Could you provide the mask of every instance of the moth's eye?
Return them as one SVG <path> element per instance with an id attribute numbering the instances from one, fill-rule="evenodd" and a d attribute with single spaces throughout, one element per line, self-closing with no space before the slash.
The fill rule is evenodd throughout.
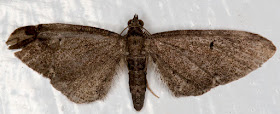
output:
<path id="1" fill-rule="evenodd" d="M 128 23 L 128 25 L 130 25 L 132 21 L 133 20 L 129 20 Z"/>
<path id="2" fill-rule="evenodd" d="M 142 27 L 144 24 L 145 23 L 141 20 L 139 20 L 139 23 Z"/>

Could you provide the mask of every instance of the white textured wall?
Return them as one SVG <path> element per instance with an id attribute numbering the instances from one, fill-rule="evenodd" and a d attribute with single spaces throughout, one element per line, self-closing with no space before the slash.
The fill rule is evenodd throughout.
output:
<path id="1" fill-rule="evenodd" d="M 120 72 L 113 87 L 105 100 L 87 104 L 79 105 L 69 101 L 66 97 L 52 87 L 48 80 L 29 68 L 13 55 L 14 51 L 8 50 L 5 42 L 12 31 L 19 27 L 29 25 L 35 25 L 41 23 L 67 23 L 94 26 L 110 30 L 119 33 L 126 27 L 128 21 L 136 12 L 145 23 L 145 27 L 151 33 L 179 29 L 229 29 L 244 30 L 260 34 L 264 36 L 273 42 L 279 50 L 280 38 L 280 0 L 274 0 L 184 0 L 186 1 L 166 0 L 163 1 L 155 0 L 71 0 L 0 0 L 0 114 L 72 114 L 105 113 L 109 114 L 136 113 L 133 107 L 128 85 L 128 79 L 127 68 Z M 156 98 L 147 90 L 144 108 L 138 114 L 154 113 L 155 114 L 170 114 L 175 112 L 179 114 L 275 114 L 280 113 L 280 54 L 278 50 L 275 55 L 266 63 L 262 67 L 251 73 L 246 77 L 226 85 L 217 87 L 202 96 L 177 98 L 172 97 L 168 91 L 157 79 L 153 70 L 149 70 L 148 79 L 151 88 L 160 96 L 160 100 Z"/>

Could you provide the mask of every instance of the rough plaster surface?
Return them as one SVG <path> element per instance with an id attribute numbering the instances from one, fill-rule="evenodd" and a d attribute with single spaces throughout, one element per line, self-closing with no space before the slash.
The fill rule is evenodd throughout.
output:
<path id="1" fill-rule="evenodd" d="M 99 113 L 110 114 L 134 113 L 141 114 L 143 113 L 166 114 L 174 113 L 183 114 L 273 114 L 280 113 L 280 74 L 279 69 L 280 65 L 280 34 L 279 30 L 280 24 L 280 9 L 278 0 L 237 0 L 233 1 L 225 0 L 190 0 L 186 1 L 168 0 L 161 1 L 157 0 L 150 1 L 146 0 L 139 1 L 133 0 L 53 0 L 0 0 L 0 114 L 95 114 Z M 82 105 L 71 102 L 63 95 L 49 84 L 49 80 L 41 76 L 36 72 L 29 68 L 13 55 L 14 51 L 8 50 L 5 42 L 12 31 L 19 27 L 29 25 L 35 25 L 41 23 L 65 23 L 94 26 L 110 30 L 119 33 L 127 26 L 127 22 L 136 12 L 145 23 L 145 28 L 152 33 L 180 29 L 231 29 L 248 31 L 260 34 L 273 42 L 278 50 L 274 56 L 260 68 L 241 79 L 226 85 L 217 87 L 202 96 L 177 98 L 173 97 L 162 83 L 157 79 L 158 75 L 152 67 L 148 71 L 148 76 L 149 85 L 160 98 L 158 99 L 152 95 L 148 90 L 146 94 L 145 104 L 141 112 L 136 112 L 133 107 L 131 97 L 128 86 L 128 73 L 127 69 L 119 70 L 115 83 L 105 100 Z"/>

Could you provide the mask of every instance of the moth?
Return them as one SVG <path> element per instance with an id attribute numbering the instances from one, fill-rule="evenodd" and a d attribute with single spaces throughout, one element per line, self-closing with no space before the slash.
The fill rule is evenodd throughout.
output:
<path id="1" fill-rule="evenodd" d="M 22 49 L 14 55 L 31 68 L 41 74 L 45 77 L 50 79 L 50 83 L 59 91 L 75 103 L 87 103 L 99 100 L 104 99 L 110 89 L 117 67 L 122 59 L 126 61 L 127 66 L 129 70 L 129 86 L 132 97 L 134 108 L 139 112 L 142 108 L 144 103 L 145 93 L 147 86 L 147 78 L 146 80 L 148 57 L 155 63 L 160 74 L 160 78 L 169 89 L 175 97 L 192 96 L 202 95 L 211 89 L 219 85 L 223 85 L 243 77 L 260 66 L 275 54 L 276 48 L 271 41 L 257 34 L 243 31 L 231 30 L 177 30 L 151 34 L 143 27 L 145 23 L 134 14 L 134 18 L 128 21 L 128 30 L 126 35 L 119 34 L 106 30 L 98 28 L 86 26 L 56 23 L 54 24 L 41 24 L 34 26 L 27 26 L 16 29 L 10 36 L 6 43 L 10 49 Z"/>

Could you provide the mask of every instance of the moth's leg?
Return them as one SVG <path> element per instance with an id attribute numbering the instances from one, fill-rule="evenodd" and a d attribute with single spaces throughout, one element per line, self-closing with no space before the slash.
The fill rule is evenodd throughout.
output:
<path id="1" fill-rule="evenodd" d="M 158 96 L 153 92 L 149 86 L 147 79 L 146 81 L 147 85 L 147 89 L 156 97 L 159 98 L 159 96 Z"/>

